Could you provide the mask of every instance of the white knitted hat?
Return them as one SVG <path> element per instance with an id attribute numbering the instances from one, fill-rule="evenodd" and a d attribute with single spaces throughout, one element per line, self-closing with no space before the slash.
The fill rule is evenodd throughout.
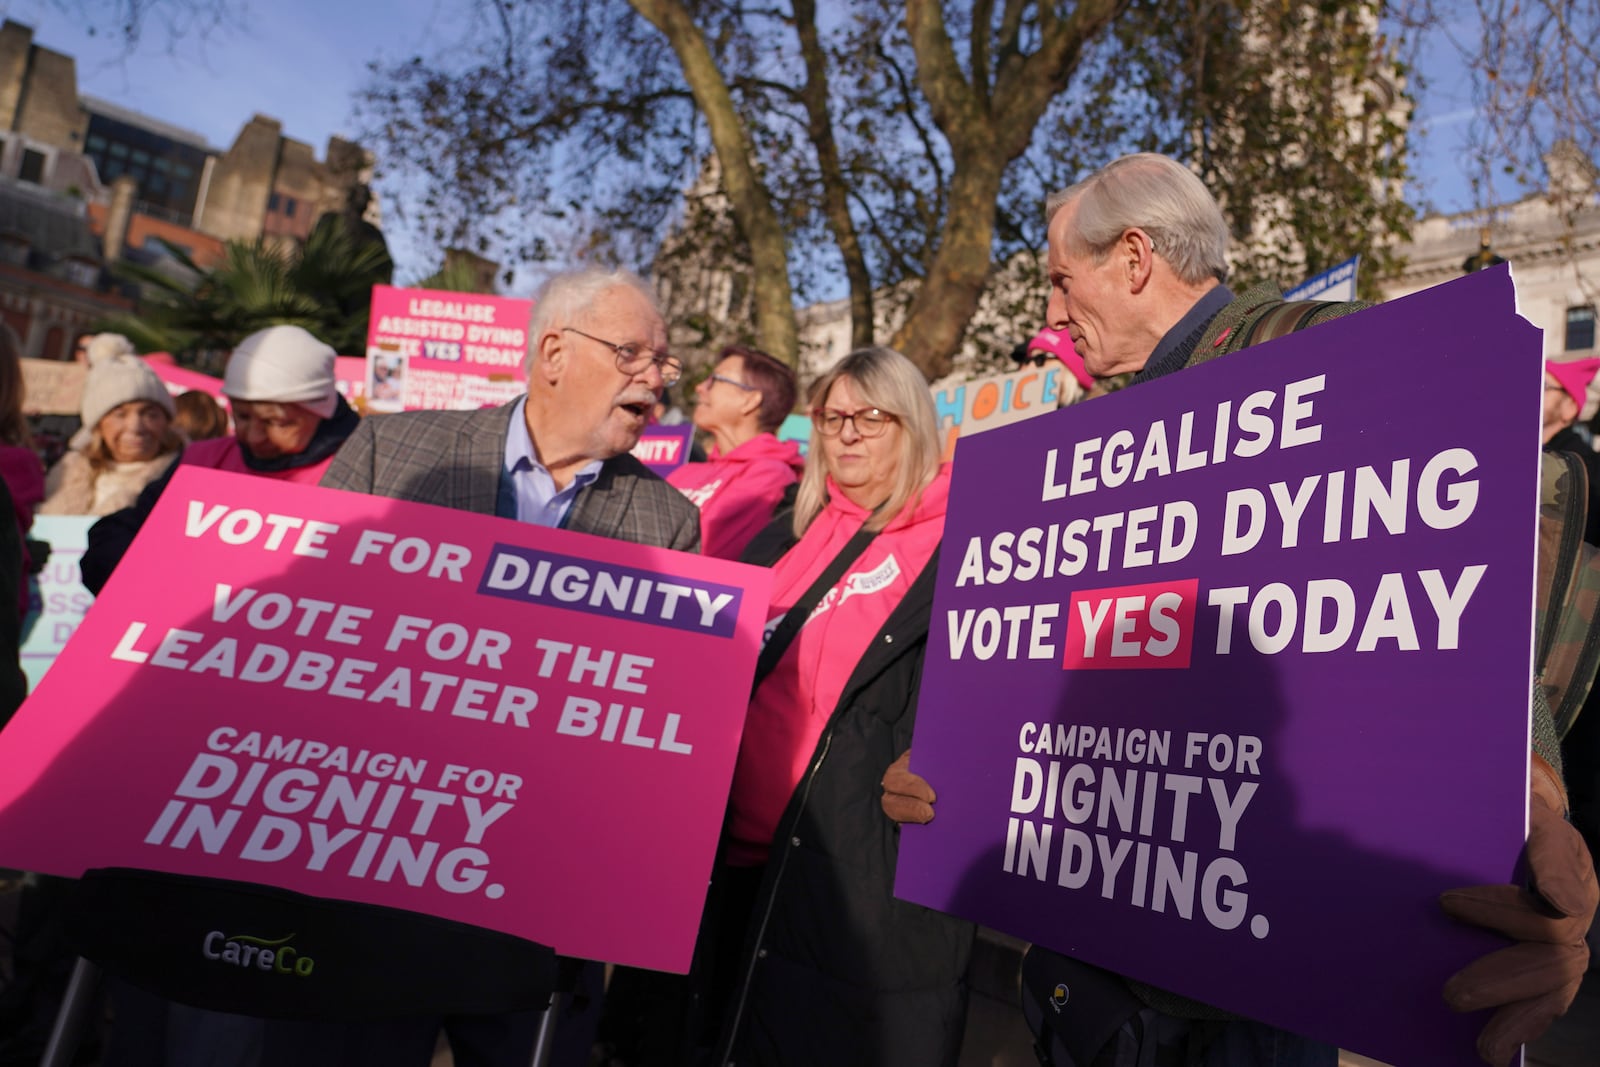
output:
<path id="1" fill-rule="evenodd" d="M 175 414 L 175 405 L 170 393 L 160 379 L 139 356 L 131 354 L 105 354 L 105 350 L 95 351 L 95 343 L 110 335 L 101 334 L 90 347 L 90 362 L 81 398 L 81 412 L 84 428 L 92 431 L 106 414 L 120 405 L 134 401 L 149 401 L 161 407 L 171 416 Z"/>
<path id="2" fill-rule="evenodd" d="M 240 342 L 231 355 L 225 372 L 222 392 L 231 399 L 245 401 L 300 404 L 323 418 L 331 417 L 338 403 L 335 382 L 335 350 L 299 326 L 279 325 L 256 332 Z"/>
<path id="3" fill-rule="evenodd" d="M 89 338 L 85 350 L 87 361 L 90 365 L 118 355 L 136 355 L 136 348 L 126 336 L 116 333 L 100 333 Z"/>

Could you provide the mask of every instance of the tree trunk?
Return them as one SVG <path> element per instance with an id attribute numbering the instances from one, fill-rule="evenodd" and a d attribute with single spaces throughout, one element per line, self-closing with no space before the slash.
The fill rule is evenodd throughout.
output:
<path id="1" fill-rule="evenodd" d="M 1041 45 L 1032 55 L 1019 51 L 1018 38 L 1024 2 L 1006 0 L 998 39 L 991 50 L 988 23 L 973 26 L 971 82 L 958 61 L 944 21 L 941 0 L 906 0 L 907 28 L 918 62 L 918 83 L 930 105 L 936 123 L 948 139 L 954 164 L 949 201 L 938 247 L 904 323 L 891 342 L 933 379 L 946 375 L 986 286 L 991 259 L 997 201 L 1005 168 L 1023 152 L 1054 95 L 1065 87 L 1087 42 L 1106 29 L 1128 6 L 1130 0 L 1080 0 L 1063 20 L 1048 0 L 1039 0 Z M 1041 322 L 1046 289 L 1040 280 Z"/>
<path id="2" fill-rule="evenodd" d="M 990 156 L 986 159 L 968 158 L 958 164 L 951 180 L 946 218 L 937 251 L 903 323 L 890 343 L 915 363 L 931 381 L 949 373 L 954 354 L 959 350 L 966 330 L 987 285 L 995 223 L 995 206 L 1006 161 Z M 1041 282 L 1040 310 L 1042 315 L 1045 292 Z"/>
<path id="3" fill-rule="evenodd" d="M 706 118 L 734 218 L 749 245 L 754 266 L 752 281 L 758 344 L 763 350 L 791 365 L 798 365 L 798 330 L 788 269 L 786 239 L 770 196 L 755 170 L 751 141 L 734 106 L 730 92 L 703 35 L 684 5 L 676 0 L 629 0 L 630 4 L 668 39 L 676 54 L 697 105 Z"/>

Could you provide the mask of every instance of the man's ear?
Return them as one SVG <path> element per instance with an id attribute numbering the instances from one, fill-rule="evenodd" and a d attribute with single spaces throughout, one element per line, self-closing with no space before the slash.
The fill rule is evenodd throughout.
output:
<path id="1" fill-rule="evenodd" d="M 551 328 L 544 331 L 536 340 L 533 359 L 529 368 L 529 376 L 542 375 L 545 380 L 553 383 L 561 377 L 567 360 L 570 354 L 570 348 L 560 330 Z"/>
<path id="2" fill-rule="evenodd" d="M 1115 251 L 1125 269 L 1130 292 L 1138 293 L 1148 285 L 1153 274 L 1155 260 L 1153 242 L 1147 233 L 1140 228 L 1134 227 L 1123 232 Z"/>

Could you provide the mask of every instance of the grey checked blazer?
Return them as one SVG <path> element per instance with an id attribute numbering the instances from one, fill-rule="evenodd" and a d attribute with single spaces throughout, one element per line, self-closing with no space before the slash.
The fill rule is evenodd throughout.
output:
<path id="1" fill-rule="evenodd" d="M 415 412 L 367 417 L 343 445 L 321 480 L 322 486 L 494 515 L 513 404 L 476 411 Z M 700 547 L 699 511 L 682 495 L 630 455 L 624 453 L 605 462 L 597 479 L 579 492 L 566 525 L 569 529 L 644 545 L 694 552 Z"/>

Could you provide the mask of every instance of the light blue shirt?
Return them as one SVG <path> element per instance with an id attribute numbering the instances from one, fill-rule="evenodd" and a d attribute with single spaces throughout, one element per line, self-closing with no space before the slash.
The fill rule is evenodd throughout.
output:
<path id="1" fill-rule="evenodd" d="M 548 527 L 562 527 L 578 493 L 598 477 L 604 461 L 596 460 L 582 467 L 565 488 L 558 490 L 551 474 L 538 460 L 525 417 L 526 396 L 512 408 L 506 443 L 504 463 L 496 512 L 499 516 Z"/>

